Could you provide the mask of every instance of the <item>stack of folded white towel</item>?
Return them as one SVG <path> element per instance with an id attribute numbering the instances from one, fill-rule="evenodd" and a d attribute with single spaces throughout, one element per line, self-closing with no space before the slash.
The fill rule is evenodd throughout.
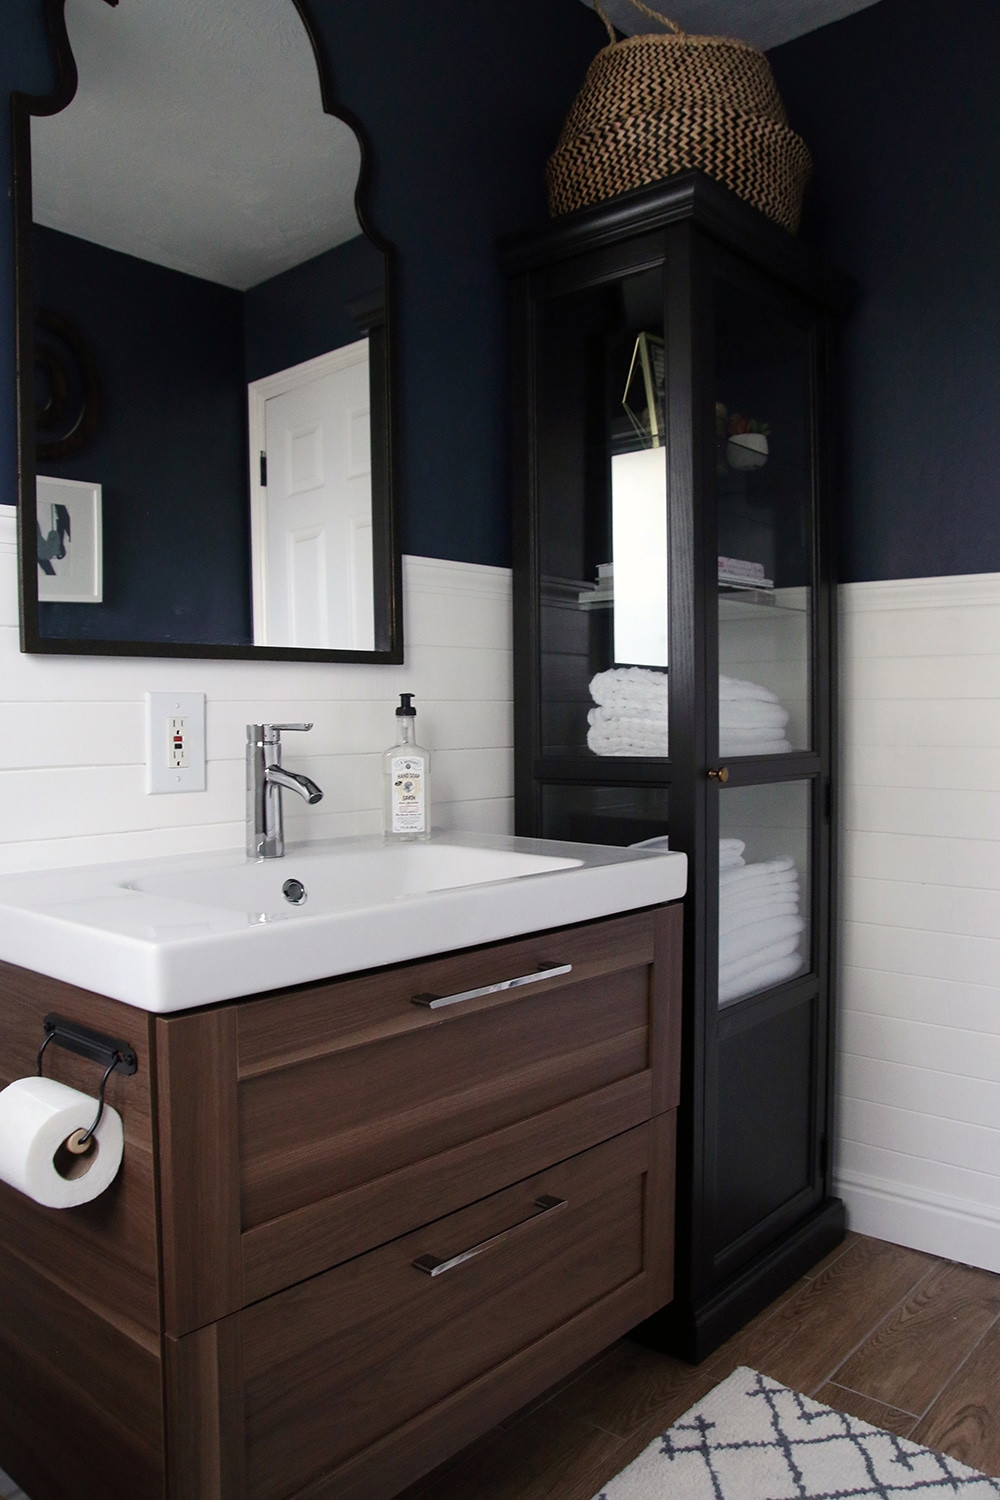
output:
<path id="1" fill-rule="evenodd" d="M 784 734 L 790 714 L 781 706 L 778 696 L 766 688 L 747 681 L 719 676 L 719 755 L 743 755 L 787 753 L 793 748 Z"/>
<path id="2" fill-rule="evenodd" d="M 724 1005 L 778 983 L 798 973 L 804 964 L 799 943 L 806 924 L 799 914 L 800 887 L 798 871 L 792 856 L 747 864 L 744 858 L 745 843 L 736 839 L 720 839 L 719 958 L 719 1005 Z"/>
<path id="3" fill-rule="evenodd" d="M 666 672 L 637 667 L 620 667 L 597 673 L 590 682 L 590 693 L 595 706 L 589 710 L 587 743 L 593 753 L 604 756 L 665 756 L 668 752 L 668 677 Z M 792 746 L 784 735 L 789 716 L 774 693 L 756 684 L 720 675 L 719 688 L 719 755 L 747 755 L 791 752 Z"/>
<path id="4" fill-rule="evenodd" d="M 638 667 L 622 667 L 598 673 L 590 682 L 590 693 L 595 705 L 588 713 L 588 746 L 596 754 L 606 756 L 665 756 L 668 752 L 668 678 L 666 673 Z"/>

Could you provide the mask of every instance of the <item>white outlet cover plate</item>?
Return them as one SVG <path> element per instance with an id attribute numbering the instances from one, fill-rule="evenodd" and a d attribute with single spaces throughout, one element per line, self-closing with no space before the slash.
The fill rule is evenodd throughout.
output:
<path id="1" fill-rule="evenodd" d="M 205 723 L 205 693 L 181 693 L 147 692 L 146 697 L 146 791 L 151 794 L 204 791 L 206 786 Z M 177 716 L 187 720 L 187 767 L 176 768 L 169 765 L 169 721 Z"/>

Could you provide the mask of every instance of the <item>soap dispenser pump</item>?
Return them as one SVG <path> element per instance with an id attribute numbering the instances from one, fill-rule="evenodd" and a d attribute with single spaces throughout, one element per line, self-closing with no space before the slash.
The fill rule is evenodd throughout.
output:
<path id="1" fill-rule="evenodd" d="M 430 838 L 430 753 L 416 743 L 416 711 L 412 704 L 413 694 L 403 693 L 395 711 L 399 738 L 385 753 L 383 760 L 384 808 L 384 837 L 392 841 L 410 841 Z"/>

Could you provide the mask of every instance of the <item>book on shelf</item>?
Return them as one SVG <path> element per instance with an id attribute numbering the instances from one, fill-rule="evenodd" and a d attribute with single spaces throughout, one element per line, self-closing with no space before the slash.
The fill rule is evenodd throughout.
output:
<path id="1" fill-rule="evenodd" d="M 720 571 L 718 575 L 718 583 L 730 587 L 747 589 L 774 590 L 774 581 L 763 577 L 753 578 L 738 574 L 724 573 Z"/>
<path id="2" fill-rule="evenodd" d="M 763 583 L 765 576 L 765 569 L 762 563 L 719 555 L 717 560 L 719 576 L 736 577 L 741 581 L 753 583 Z"/>

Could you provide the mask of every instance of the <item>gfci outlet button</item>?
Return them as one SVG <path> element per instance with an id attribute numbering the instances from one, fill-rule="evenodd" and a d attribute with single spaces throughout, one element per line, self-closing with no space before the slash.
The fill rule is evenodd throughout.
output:
<path id="1" fill-rule="evenodd" d="M 149 794 L 206 790 L 205 729 L 205 695 L 201 693 L 175 693 L 150 692 L 146 694 L 146 789 Z"/>

